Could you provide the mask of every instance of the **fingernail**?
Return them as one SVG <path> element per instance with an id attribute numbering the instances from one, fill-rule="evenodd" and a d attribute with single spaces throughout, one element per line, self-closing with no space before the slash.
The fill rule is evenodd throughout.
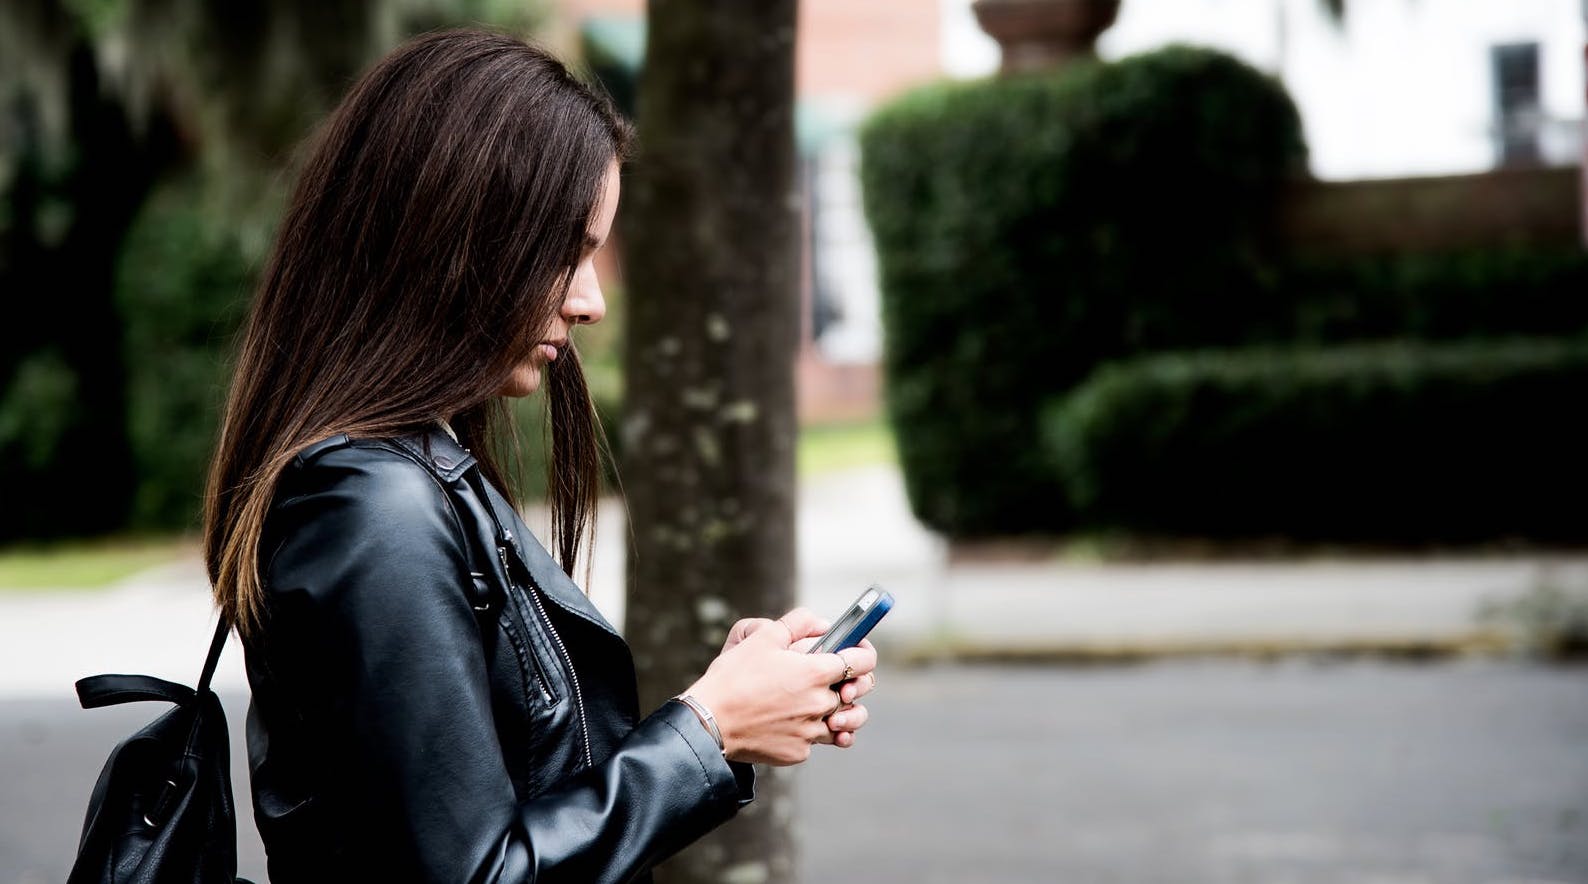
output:
<path id="1" fill-rule="evenodd" d="M 836 714 L 831 716 L 829 720 L 832 725 L 836 727 L 843 727 L 846 721 L 846 717 L 842 714 Z"/>

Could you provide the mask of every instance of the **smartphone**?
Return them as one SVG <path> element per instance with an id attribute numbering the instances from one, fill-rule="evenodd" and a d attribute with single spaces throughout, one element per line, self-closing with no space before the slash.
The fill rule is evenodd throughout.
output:
<path id="1" fill-rule="evenodd" d="M 892 608 L 894 600 L 890 594 L 874 584 L 867 588 L 811 649 L 809 653 L 830 653 L 857 646 L 877 624 Z"/>

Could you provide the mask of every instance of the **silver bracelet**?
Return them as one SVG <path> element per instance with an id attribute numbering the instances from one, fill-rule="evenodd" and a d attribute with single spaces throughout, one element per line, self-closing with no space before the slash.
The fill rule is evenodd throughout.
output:
<path id="1" fill-rule="evenodd" d="M 697 699 L 686 693 L 674 697 L 673 699 L 686 705 L 694 712 L 713 738 L 721 751 L 726 757 L 726 750 L 723 738 L 714 716 L 706 706 Z"/>

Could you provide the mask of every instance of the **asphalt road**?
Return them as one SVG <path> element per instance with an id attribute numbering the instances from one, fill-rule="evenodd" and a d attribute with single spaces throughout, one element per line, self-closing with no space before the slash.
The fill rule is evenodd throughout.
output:
<path id="1" fill-rule="evenodd" d="M 823 752 L 800 773 L 799 825 L 805 881 L 930 882 L 1340 882 L 1458 884 L 1588 882 L 1588 670 L 1498 663 L 1451 663 L 1178 661 L 1127 668 L 948 667 L 884 672 L 871 724 L 856 750 Z M 63 700 L 0 700 L 0 884 L 64 881 L 90 787 L 111 745 L 153 715 L 154 705 L 83 711 Z M 241 754 L 243 696 L 230 696 L 244 875 L 264 881 L 262 855 L 246 811 L 246 774 Z"/>

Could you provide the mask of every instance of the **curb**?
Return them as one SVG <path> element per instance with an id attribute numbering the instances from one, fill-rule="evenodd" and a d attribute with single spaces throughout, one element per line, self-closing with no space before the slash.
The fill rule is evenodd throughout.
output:
<path id="1" fill-rule="evenodd" d="M 1132 665 L 1168 659 L 1209 658 L 1231 658 L 1265 661 L 1293 658 L 1318 658 L 1339 659 L 1368 658 L 1417 662 L 1476 657 L 1502 657 L 1514 654 L 1514 643 L 1498 631 L 1478 631 L 1461 635 L 1432 637 L 1246 638 L 1187 640 L 1004 642 L 957 639 L 896 643 L 884 651 L 890 664 L 917 667 L 946 663 L 1083 666 Z"/>

